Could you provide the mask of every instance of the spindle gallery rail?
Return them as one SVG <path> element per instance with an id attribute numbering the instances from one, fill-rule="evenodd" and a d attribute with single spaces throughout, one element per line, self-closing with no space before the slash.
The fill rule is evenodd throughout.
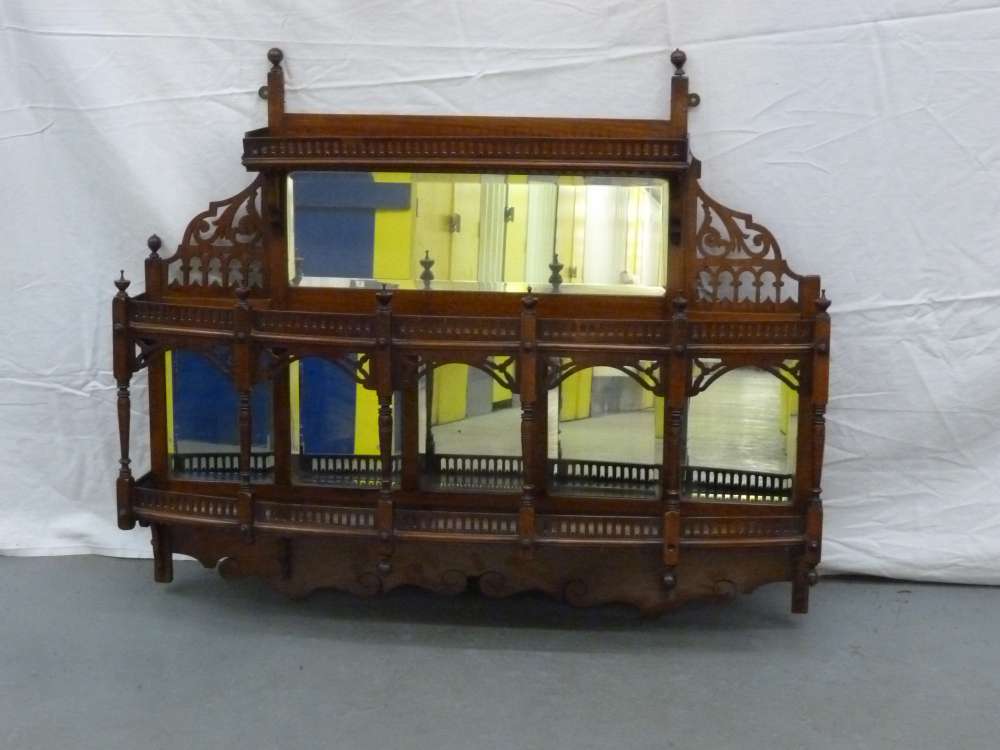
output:
<path id="1" fill-rule="evenodd" d="M 119 527 L 151 526 L 155 581 L 171 581 L 173 553 L 188 554 L 230 576 L 258 576 L 292 595 L 330 586 L 369 596 L 408 584 L 453 594 L 473 582 L 490 597 L 539 589 L 578 605 L 626 601 L 648 612 L 662 612 L 694 598 L 730 596 L 772 582 L 791 581 L 793 612 L 805 612 L 822 551 L 821 487 L 830 348 L 830 304 L 817 277 L 792 272 L 774 236 L 749 214 L 729 209 L 701 189 L 701 166 L 688 149 L 688 117 L 701 98 L 689 91 L 684 52 L 673 52 L 669 120 L 303 114 L 286 111 L 282 51 L 271 49 L 266 87 L 267 126 L 245 134 L 243 158 L 252 180 L 192 218 L 171 254 L 156 235 L 148 238 L 144 293 L 132 295 L 122 272 L 111 314 L 121 458 L 115 484 Z M 434 286 L 436 246 L 409 259 L 415 277 L 390 288 L 364 281 L 355 288 L 304 285 L 296 269 L 290 173 L 300 171 L 538 175 L 655 181 L 662 225 L 652 259 L 667 277 L 653 286 L 622 288 L 632 278 L 613 253 L 629 254 L 611 241 L 603 261 L 619 288 L 590 296 L 568 281 L 589 270 L 553 252 L 547 285 L 512 294 L 490 277 L 480 292 Z M 732 369 L 755 366 L 777 377 L 795 395 L 794 466 L 788 473 L 687 465 L 688 401 Z M 662 448 L 649 463 L 582 460 L 550 455 L 548 397 L 565 379 L 586 369 L 607 367 L 627 376 L 663 407 Z M 474 366 L 511 394 L 521 413 L 517 456 L 446 455 L 420 434 L 420 411 L 433 401 L 420 384 L 443 363 Z M 317 356 L 335 365 L 376 403 L 377 455 L 310 455 L 293 433 L 292 363 Z M 234 452 L 177 451 L 167 388 L 178 384 L 167 369 L 176 350 L 203 353 L 236 391 Z M 134 477 L 130 449 L 132 376 L 148 369 L 151 472 Z M 269 415 L 255 414 L 254 389 L 271 388 Z M 263 416 L 271 431 L 266 452 L 254 441 Z M 442 215 L 441 232 L 461 223 Z M 479 266 L 496 277 L 496 263 Z"/>

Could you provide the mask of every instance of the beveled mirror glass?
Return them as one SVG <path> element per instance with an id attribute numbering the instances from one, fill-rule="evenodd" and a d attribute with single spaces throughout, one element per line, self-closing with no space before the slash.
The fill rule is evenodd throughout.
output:
<path id="1" fill-rule="evenodd" d="M 660 295 L 666 278 L 666 234 L 669 184 L 661 179 L 600 176 L 338 172 L 292 172 L 287 181 L 289 277 L 293 284 L 314 287 L 377 287 L 384 283 L 392 288 L 412 289 L 525 292 L 530 285 L 535 292 Z"/>

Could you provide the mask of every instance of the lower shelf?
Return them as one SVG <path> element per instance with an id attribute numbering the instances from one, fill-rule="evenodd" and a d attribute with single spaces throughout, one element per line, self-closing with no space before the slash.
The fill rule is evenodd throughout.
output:
<path id="1" fill-rule="evenodd" d="M 547 490 L 553 494 L 616 498 L 658 498 L 661 475 L 659 465 L 576 459 L 549 459 L 547 469 Z M 474 490 L 519 493 L 523 482 L 523 459 L 519 456 L 507 456 L 437 454 L 419 457 L 423 488 L 431 490 Z M 793 490 L 793 475 L 725 468 L 684 466 L 681 486 L 685 495 L 703 501 L 779 504 L 791 502 Z M 296 456 L 293 478 L 296 483 L 346 488 L 373 489 L 380 485 L 382 461 L 378 455 L 330 454 Z M 173 476 L 196 481 L 235 481 L 238 476 L 238 455 L 234 453 L 179 453 L 172 456 Z M 274 465 L 274 454 L 261 452 L 251 454 L 251 480 L 257 482 L 269 481 Z M 399 486 L 402 467 L 401 457 L 394 455 L 392 469 L 393 486 Z"/>

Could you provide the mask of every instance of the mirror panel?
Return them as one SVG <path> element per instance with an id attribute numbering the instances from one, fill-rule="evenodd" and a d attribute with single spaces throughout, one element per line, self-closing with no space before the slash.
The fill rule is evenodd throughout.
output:
<path id="1" fill-rule="evenodd" d="M 287 186 L 289 257 L 289 279 L 294 284 L 313 287 L 381 287 L 412 289 L 525 292 L 530 285 L 535 292 L 662 295 L 666 276 L 666 235 L 669 185 L 664 179 L 605 176 L 322 172 L 301 171 L 289 174 Z"/>
<path id="2" fill-rule="evenodd" d="M 663 399 L 642 386 L 630 376 L 618 368 L 597 366 L 576 372 L 548 391 L 547 427 L 548 431 L 548 489 L 553 494 L 617 497 L 659 497 L 663 451 Z M 641 367 L 656 367 L 653 362 L 640 362 Z"/>
<path id="3" fill-rule="evenodd" d="M 688 400 L 686 442 L 687 458 L 684 473 L 685 495 L 694 500 L 716 500 L 734 502 L 785 502 L 791 500 L 796 461 L 798 414 L 798 395 L 788 382 L 767 371 L 753 367 L 742 367 L 720 373 L 706 389 Z M 693 377 L 722 366 L 718 360 L 700 360 Z M 796 362 L 788 361 L 781 370 L 782 377 L 795 382 Z"/>
<path id="4" fill-rule="evenodd" d="M 521 407 L 519 396 L 484 370 L 464 363 L 447 363 L 428 368 L 419 382 L 419 405 L 420 423 L 419 452 L 423 467 L 424 488 L 430 490 L 458 491 L 474 489 L 502 492 L 520 492 L 522 485 Z M 513 375 L 516 366 L 512 357 L 499 355 L 490 358 L 497 373 Z"/>

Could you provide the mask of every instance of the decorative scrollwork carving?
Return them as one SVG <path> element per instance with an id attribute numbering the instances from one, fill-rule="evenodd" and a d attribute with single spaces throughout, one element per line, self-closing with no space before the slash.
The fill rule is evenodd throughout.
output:
<path id="1" fill-rule="evenodd" d="M 455 359 L 449 358 L 431 359 L 418 355 L 407 355 L 402 362 L 404 379 L 414 378 L 414 383 L 426 375 L 429 369 L 437 368 L 447 364 L 465 364 L 480 370 L 488 375 L 501 386 L 516 393 L 519 388 L 515 366 L 517 357 L 511 356 L 494 356 L 486 355 L 476 359 L 467 358 Z"/>
<path id="2" fill-rule="evenodd" d="M 768 229 L 754 222 L 751 214 L 734 211 L 708 196 L 699 186 L 697 196 L 700 219 L 695 238 L 694 279 L 694 298 L 697 303 L 735 309 L 747 308 L 780 310 L 795 307 L 798 296 L 798 284 L 803 277 L 793 272 L 783 258 L 777 241 Z"/>
<path id="3" fill-rule="evenodd" d="M 188 225 L 176 253 L 165 261 L 170 288 L 201 288 L 229 290 L 242 286 L 260 289 L 264 284 L 263 237 L 263 222 L 260 208 L 263 178 L 259 175 L 252 183 L 239 193 L 225 200 L 212 202 L 206 210 L 196 216 Z"/>
<path id="4" fill-rule="evenodd" d="M 577 373 L 595 366 L 606 366 L 624 373 L 635 381 L 643 388 L 657 395 L 664 395 L 664 385 L 660 376 L 660 368 L 658 362 L 649 362 L 639 361 L 634 363 L 620 364 L 597 364 L 587 361 L 578 361 L 572 358 L 549 359 L 547 363 L 546 384 L 549 389 L 557 388 L 564 380 Z"/>
<path id="5" fill-rule="evenodd" d="M 375 389 L 375 384 L 372 369 L 372 358 L 370 353 L 361 353 L 356 356 L 344 356 L 328 359 L 331 363 L 351 377 L 357 384 L 369 389 Z"/>
<path id="6" fill-rule="evenodd" d="M 136 338 L 134 342 L 136 349 L 133 356 L 132 368 L 133 372 L 137 372 L 148 367 L 153 360 L 162 354 L 167 348 L 160 343 L 152 339 L 144 338 Z"/>
<path id="7" fill-rule="evenodd" d="M 708 360 L 697 358 L 692 360 L 694 376 L 688 388 L 688 395 L 693 396 L 704 391 L 723 375 L 740 367 L 749 366 L 772 374 L 788 386 L 794 391 L 798 392 L 801 373 L 801 363 L 797 360 L 787 360 L 774 365 L 760 364 L 747 365 L 741 362 L 730 362 L 722 360 Z"/>

